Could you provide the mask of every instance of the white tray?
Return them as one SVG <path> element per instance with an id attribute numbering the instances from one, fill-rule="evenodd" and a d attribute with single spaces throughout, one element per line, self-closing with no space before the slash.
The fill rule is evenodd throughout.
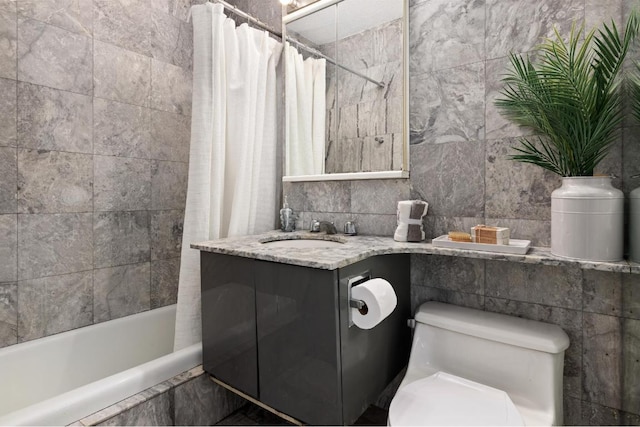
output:
<path id="1" fill-rule="evenodd" d="M 509 245 L 490 244 L 467 242 L 458 242 L 449 240 L 448 234 L 432 239 L 432 245 L 436 247 L 441 247 L 461 249 L 474 250 L 489 252 L 517 254 L 526 254 L 531 245 L 531 240 L 525 240 L 509 239 Z"/>

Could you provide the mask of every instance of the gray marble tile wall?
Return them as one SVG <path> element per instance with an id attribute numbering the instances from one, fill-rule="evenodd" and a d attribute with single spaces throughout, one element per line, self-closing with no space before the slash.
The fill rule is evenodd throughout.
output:
<path id="1" fill-rule="evenodd" d="M 507 160 L 510 143 L 525 132 L 502 119 L 493 104 L 501 88 L 500 75 L 504 71 L 509 51 L 525 53 L 532 49 L 542 36 L 549 36 L 554 24 L 566 32 L 574 19 L 585 20 L 587 26 L 600 25 L 603 20 L 613 19 L 620 26 L 633 7 L 640 8 L 640 0 L 568 0 L 563 2 L 515 0 L 410 0 L 410 76 L 411 180 L 286 183 L 284 190 L 293 209 L 301 212 L 301 226 L 308 227 L 311 218 L 336 220 L 337 225 L 351 218 L 358 222 L 362 233 L 391 236 L 395 225 L 395 202 L 410 197 L 422 198 L 431 204 L 424 224 L 429 238 L 454 229 L 467 229 L 478 223 L 503 224 L 511 228 L 514 236 L 531 240 L 537 245 L 550 245 L 550 195 L 561 179 L 537 168 Z M 634 275 L 516 264 L 504 262 L 413 255 L 412 260 L 412 308 L 429 299 L 559 324 L 570 335 L 571 345 L 566 356 L 564 391 L 565 423 L 577 425 L 640 425 L 640 341 L 640 278 Z M 640 126 L 631 120 L 624 121 L 620 141 L 603 164 L 601 172 L 616 174 L 615 185 L 627 192 L 640 185 L 640 180 L 631 176 L 640 173 Z"/>
<path id="2" fill-rule="evenodd" d="M 565 355 L 564 382 L 564 399 L 565 425 L 640 425 L 640 276 L 636 275 L 550 266 L 517 264 L 500 261 L 465 259 L 452 257 L 413 255 L 412 259 L 411 284 L 412 311 L 423 302 L 432 300 L 557 324 L 568 333 L 571 343 Z"/>
<path id="3" fill-rule="evenodd" d="M 387 84 L 386 88 L 380 88 L 354 74 L 327 64 L 327 138 L 325 167 L 326 173 L 361 172 L 396 170 L 402 170 L 402 48 L 402 21 L 398 19 L 344 38 L 335 43 L 331 43 L 320 46 L 320 50 L 331 57 L 335 57 L 339 63 Z M 338 109 L 338 120 L 332 120 Z"/>
<path id="4" fill-rule="evenodd" d="M 531 51 L 541 37 L 550 36 L 554 24 L 566 33 L 574 20 L 585 21 L 588 26 L 600 25 L 604 20 L 622 23 L 633 7 L 640 7 L 639 0 L 568 0 L 564 2 L 545 0 L 534 2 L 522 0 L 466 0 L 444 1 L 410 0 L 409 16 L 410 72 L 410 156 L 411 178 L 403 182 L 411 197 L 424 199 L 430 203 L 429 213 L 424 221 L 428 238 L 439 236 L 454 228 L 466 229 L 478 223 L 503 224 L 511 228 L 515 237 L 532 240 L 535 245 L 546 246 L 550 245 L 550 194 L 560 183 L 560 178 L 533 166 L 514 162 L 507 159 L 512 143 L 525 132 L 500 116 L 493 103 L 498 96 L 509 52 L 524 53 Z M 640 173 L 639 125 L 631 119 L 624 123 L 619 142 L 598 172 L 615 174 L 615 185 L 627 192 L 640 185 L 640 179 L 631 177 Z M 316 204 L 331 206 L 326 197 L 336 198 L 349 197 L 350 187 L 336 185 L 336 190 L 327 195 L 323 191 L 324 183 L 293 183 L 285 187 L 300 202 L 292 208 L 322 218 L 330 213 L 335 217 L 352 212 L 319 210 L 309 213 L 309 206 Z M 390 187 L 383 181 L 377 181 L 363 197 L 368 200 L 368 214 L 381 214 L 387 208 L 377 203 L 377 189 Z M 388 223 L 380 221 L 380 226 L 369 230 L 372 234 L 390 235 Z M 640 58 L 640 49 L 633 53 Z M 301 194 L 315 200 L 306 200 Z"/>
<path id="5" fill-rule="evenodd" d="M 188 425 L 192 426 L 207 425 L 213 425 L 244 405 L 246 401 L 210 380 L 209 375 L 205 373 L 200 365 L 117 403 L 79 420 L 72 425 L 80 426 L 101 425 L 151 425 L 155 426 L 174 425 Z"/>
<path id="6" fill-rule="evenodd" d="M 149 2 L 142 0 L 0 0 L 0 227 L 0 347 L 167 305 L 176 301 L 182 226 L 186 189 L 190 136 L 192 29 L 187 17 L 190 0 L 164 0 Z"/>

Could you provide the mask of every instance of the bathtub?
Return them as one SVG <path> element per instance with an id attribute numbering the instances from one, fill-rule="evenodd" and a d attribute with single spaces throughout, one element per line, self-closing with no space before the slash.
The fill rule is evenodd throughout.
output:
<path id="1" fill-rule="evenodd" d="M 201 364 L 202 354 L 200 343 L 176 352 L 172 352 L 174 336 L 175 305 L 158 309 L 11 346 L 0 350 L 0 425 L 64 425 L 69 424 Z"/>

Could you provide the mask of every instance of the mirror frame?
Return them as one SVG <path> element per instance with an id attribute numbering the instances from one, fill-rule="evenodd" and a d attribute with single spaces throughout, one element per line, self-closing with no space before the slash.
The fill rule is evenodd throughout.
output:
<path id="1" fill-rule="evenodd" d="M 375 179 L 408 179 L 410 175 L 409 146 L 410 137 L 409 130 L 409 4 L 409 0 L 403 0 L 403 19 L 402 54 L 403 62 L 402 66 L 403 84 L 402 90 L 403 96 L 403 152 L 402 169 L 395 171 L 383 171 L 339 173 L 291 176 L 284 175 L 287 159 L 283 155 L 283 182 L 298 182 Z M 283 43 L 287 41 L 286 24 L 302 18 L 315 12 L 340 3 L 346 0 L 319 0 L 283 16 L 282 25 Z M 283 132 L 283 140 L 286 145 L 286 132 Z M 287 125 L 285 117 L 285 129 Z"/>

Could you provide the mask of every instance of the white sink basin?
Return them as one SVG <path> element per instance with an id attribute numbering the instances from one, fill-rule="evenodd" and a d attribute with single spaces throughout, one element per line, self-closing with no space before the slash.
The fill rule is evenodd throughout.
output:
<path id="1" fill-rule="evenodd" d="M 278 248 L 325 248 L 340 247 L 344 243 L 337 241 L 330 240 L 312 239 L 288 239 L 284 240 L 275 240 L 262 243 L 271 247 Z"/>

